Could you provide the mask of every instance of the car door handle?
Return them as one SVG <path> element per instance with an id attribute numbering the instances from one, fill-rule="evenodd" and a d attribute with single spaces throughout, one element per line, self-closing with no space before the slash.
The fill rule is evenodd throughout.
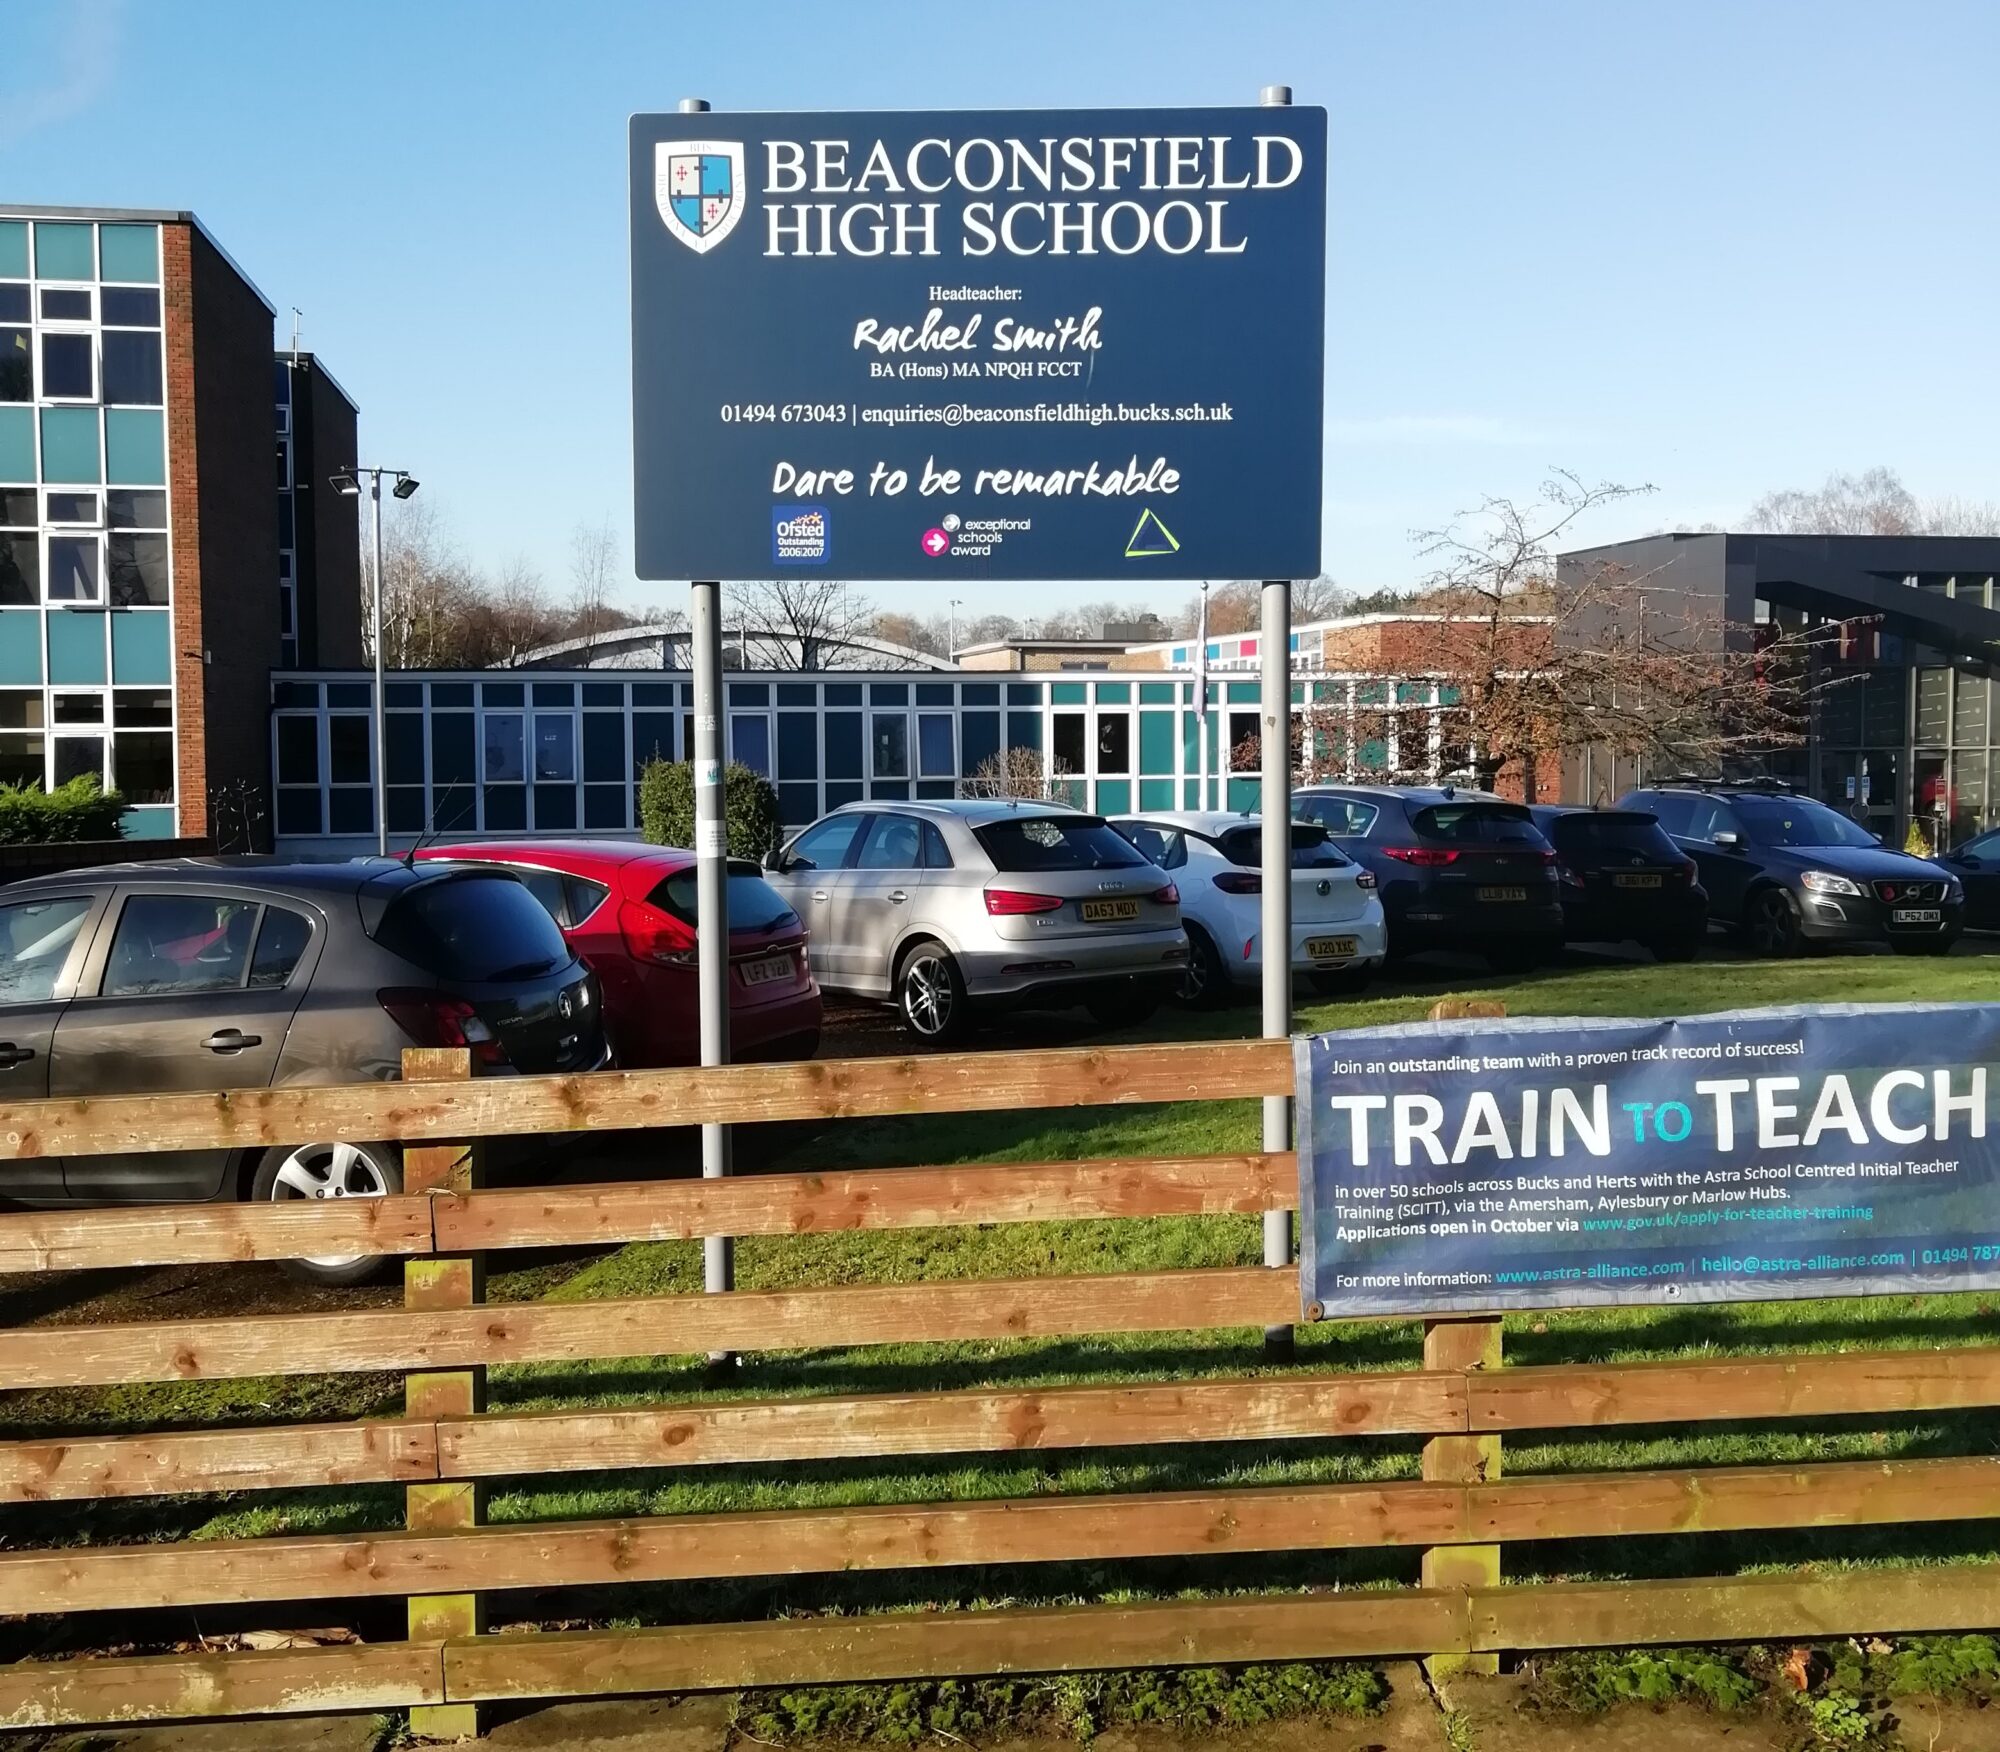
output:
<path id="1" fill-rule="evenodd" d="M 829 898 L 828 892 L 824 890 L 815 890 L 811 896 L 812 900 L 816 903 L 825 903 Z"/>
<path id="2" fill-rule="evenodd" d="M 900 904 L 905 903 L 909 898 L 908 892 L 901 890 L 890 891 L 887 897 L 891 903 Z"/>
<path id="3" fill-rule="evenodd" d="M 208 1050 L 220 1053 L 234 1052 L 261 1044 L 261 1035 L 247 1034 L 233 1027 L 220 1030 L 210 1035 L 203 1043 Z"/>
<path id="4" fill-rule="evenodd" d="M 34 1048 L 18 1046 L 10 1042 L 0 1042 L 0 1069 L 9 1069 L 34 1059 L 36 1055 Z"/>

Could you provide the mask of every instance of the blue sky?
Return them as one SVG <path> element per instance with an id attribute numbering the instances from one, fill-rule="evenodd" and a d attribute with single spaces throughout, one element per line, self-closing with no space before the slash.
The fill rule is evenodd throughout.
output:
<path id="1" fill-rule="evenodd" d="M 1336 579 L 1361 589 L 1412 582 L 1423 570 L 1409 535 L 1487 494 L 1530 494 L 1549 464 L 1660 489 L 1583 530 L 1592 540 L 1734 519 L 1763 492 L 1885 462 L 1920 495 L 2000 496 L 2000 178 L 1989 110 L 2000 59 L 2000 7 L 1984 0 L 1899 5 L 1780 0 L 1505 0 L 1356 5 L 1317 0 L 1008 0 L 997 3 L 349 3 L 333 13 L 265 4 L 11 0 L 0 80 L 0 199 L 193 208 L 281 310 L 304 308 L 304 338 L 361 402 L 366 456 L 412 469 L 469 555 L 492 567 L 524 555 L 562 588 L 572 527 L 609 517 L 630 550 L 625 118 L 701 94 L 720 110 L 1249 103 L 1272 80 L 1331 111 L 1326 562 Z M 1006 588 L 1006 611 L 1034 614 L 1076 594 L 1056 585 Z M 907 584 L 873 592 L 888 607 L 941 608 L 935 589 Z M 632 585 L 631 600 L 665 601 L 673 587 Z"/>

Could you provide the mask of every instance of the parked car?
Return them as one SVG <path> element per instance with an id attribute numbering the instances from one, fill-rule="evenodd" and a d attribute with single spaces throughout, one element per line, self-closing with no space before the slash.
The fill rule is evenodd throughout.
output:
<path id="1" fill-rule="evenodd" d="M 1639 942 L 1663 961 L 1693 960 L 1707 934 L 1708 895 L 1697 881 L 1697 867 L 1647 810 L 1597 809 L 1572 805 L 1536 805 L 1529 810 L 1537 826 L 1556 851 L 1566 941 Z"/>
<path id="2" fill-rule="evenodd" d="M 30 879 L 0 889 L 0 1100 L 140 1095 L 398 1078 L 403 1048 L 413 1045 L 469 1047 L 486 1072 L 564 1072 L 594 1069 L 607 1061 L 599 987 L 522 883 L 504 872 L 375 860 L 301 865 L 267 860 L 180 860 L 110 866 Z M 401 1190 L 401 1151 L 389 1144 L 328 1142 L 264 1149 L 119 1153 L 0 1162 L 0 1199 L 31 1205 L 371 1197 Z M 376 1259 L 326 1258 L 302 1262 L 302 1274 L 330 1284 L 362 1281 L 378 1267 Z"/>
<path id="3" fill-rule="evenodd" d="M 1766 956 L 1793 956 L 1809 945 L 1844 942 L 1886 942 L 1899 953 L 1947 953 L 1963 928 L 1964 891 L 1956 876 L 1935 862 L 1886 848 L 1867 828 L 1771 779 L 1739 784 L 1684 779 L 1632 792 L 1618 806 L 1650 811 L 1697 865 L 1713 917 L 1736 928 L 1749 948 Z"/>
<path id="4" fill-rule="evenodd" d="M 1233 990 L 1257 988 L 1262 978 L 1262 826 L 1257 818 L 1229 812 L 1171 811 L 1115 819 L 1111 824 L 1152 864 L 1174 877 L 1190 952 L 1181 996 L 1194 1004 L 1221 1001 Z M 1325 994 L 1359 989 L 1386 957 L 1386 930 L 1374 875 L 1338 850 L 1317 822 L 1292 824 L 1292 907 L 1291 966 Z"/>
<path id="5" fill-rule="evenodd" d="M 1962 842 L 1944 853 L 1939 861 L 1960 883 L 1965 895 L 1964 923 L 1966 928 L 1987 931 L 2000 930 L 2000 829 L 1993 829 Z"/>
<path id="6" fill-rule="evenodd" d="M 943 1047 L 962 1039 L 978 1013 L 1009 1007 L 1084 1005 L 1106 1027 L 1140 1021 L 1178 986 L 1188 955 L 1176 886 L 1097 816 L 1033 801 L 957 801 L 849 804 L 821 818 L 773 855 L 766 868 L 772 884 L 808 922 L 819 980 L 826 989 L 894 1003 L 908 1032 L 924 1046 Z"/>
<path id="7" fill-rule="evenodd" d="M 456 843 L 423 849 L 417 858 L 500 864 L 518 876 L 549 912 L 572 949 L 601 981 L 610 1043 L 617 1063 L 630 1068 L 699 1063 L 696 858 L 691 851 L 626 841 L 580 839 Z M 738 1062 L 811 1058 L 819 1048 L 823 1003 L 811 968 L 806 930 L 796 912 L 751 863 L 732 861 L 728 870 L 730 1057 Z"/>
<path id="8" fill-rule="evenodd" d="M 1529 969 L 1559 952 L 1564 937 L 1554 853 L 1525 807 L 1482 791 L 1454 788 L 1330 785 L 1305 788 L 1294 796 L 1294 814 L 1322 824 L 1340 850 L 1375 873 L 1387 922 L 1389 953 L 1399 957 L 1431 949 L 1460 949 L 1482 953 L 1495 968 L 1513 971 Z"/>

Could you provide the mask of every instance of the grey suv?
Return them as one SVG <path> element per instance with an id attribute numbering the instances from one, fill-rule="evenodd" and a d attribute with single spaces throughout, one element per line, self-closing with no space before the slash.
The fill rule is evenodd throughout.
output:
<path id="1" fill-rule="evenodd" d="M 1175 885 L 1100 818 L 1051 804 L 996 800 L 853 804 L 834 811 L 800 833 L 767 862 L 768 878 L 807 923 L 815 973 L 824 989 L 894 1002 L 909 1033 L 925 1046 L 942 1047 L 961 1039 L 980 1009 L 1084 1005 L 1106 1027 L 1139 1022 L 1177 987 L 1188 952 Z"/>
<path id="2" fill-rule="evenodd" d="M 259 860 L 187 860 L 105 867 L 0 886 L 0 1102 L 390 1080 L 396 1077 L 407 1045 L 468 1046 L 488 1071 L 552 1072 L 593 1069 L 607 1059 L 598 988 L 529 890 L 505 871 L 373 859 L 341 864 L 288 864 Z M 376 1196 L 401 1189 L 399 1150 L 383 1144 L 311 1143 L 267 1150 L 154 1152 L 0 1161 L 0 1202 L 43 1205 Z M 331 1283 L 359 1282 L 377 1267 L 372 1258 L 301 1261 L 301 1274 Z"/>

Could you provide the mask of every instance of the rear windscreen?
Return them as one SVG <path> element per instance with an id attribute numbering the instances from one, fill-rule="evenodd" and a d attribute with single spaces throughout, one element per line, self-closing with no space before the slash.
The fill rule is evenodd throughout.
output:
<path id="1" fill-rule="evenodd" d="M 1625 812 L 1621 813 L 1583 813 L 1560 816 L 1554 821 L 1549 836 L 1559 849 L 1580 854 L 1603 850 L 1620 850 L 1656 856 L 1668 862 L 1677 862 L 1681 854 L 1654 817 L 1643 813 Z"/>
<path id="2" fill-rule="evenodd" d="M 729 864 L 726 901 L 730 931 L 767 932 L 799 923 L 791 905 L 747 861 Z M 649 893 L 649 903 L 692 927 L 698 927 L 698 876 L 696 867 L 690 866 L 669 874 Z"/>
<path id="3" fill-rule="evenodd" d="M 1435 805 L 1417 812 L 1411 824 L 1423 839 L 1449 844 L 1543 848 L 1546 842 L 1523 806 L 1486 802 Z"/>
<path id="4" fill-rule="evenodd" d="M 497 874 L 466 874 L 420 885 L 393 900 L 374 933 L 379 944 L 441 979 L 474 982 L 536 977 L 564 966 L 571 958 L 565 941 L 546 909 L 519 880 Z"/>
<path id="5" fill-rule="evenodd" d="M 1010 873 L 1048 872 L 1139 867 L 1146 862 L 1131 845 L 1099 818 L 1077 815 L 998 820 L 973 830 L 976 838 L 999 871 Z"/>
<path id="6" fill-rule="evenodd" d="M 1328 840 L 1325 828 L 1315 824 L 1308 825 L 1294 824 L 1292 831 L 1292 868 L 1299 869 L 1342 867 L 1350 861 Z M 1255 823 L 1226 831 L 1216 842 L 1224 857 L 1238 867 L 1259 868 L 1262 862 L 1262 828 Z"/>

